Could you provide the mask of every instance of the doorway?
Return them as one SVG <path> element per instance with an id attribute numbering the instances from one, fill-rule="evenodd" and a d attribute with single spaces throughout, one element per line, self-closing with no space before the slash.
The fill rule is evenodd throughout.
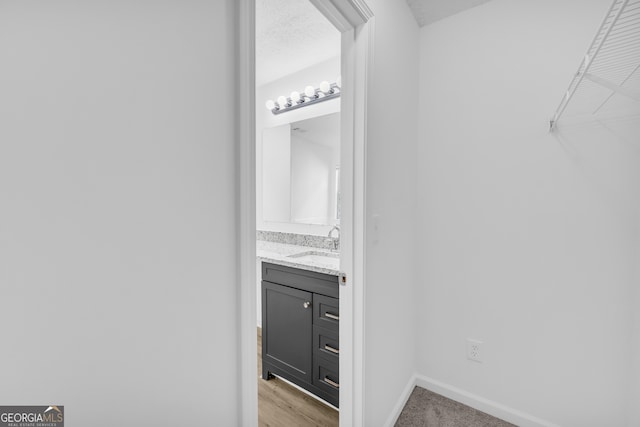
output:
<path id="1" fill-rule="evenodd" d="M 340 117 L 341 124 L 340 177 L 341 200 L 340 279 L 339 293 L 341 318 L 339 327 L 340 339 L 340 413 L 340 425 L 361 426 L 363 418 L 363 392 L 364 303 L 365 215 L 366 97 L 368 86 L 367 71 L 371 58 L 369 54 L 373 40 L 373 14 L 363 1 L 309 0 L 341 34 L 341 77 L 343 84 Z M 256 311 L 257 298 L 256 283 L 258 275 L 256 267 L 256 157 L 255 142 L 256 136 L 255 117 L 256 105 L 263 109 L 264 100 L 255 98 L 255 0 L 241 0 L 239 4 L 239 65 L 241 85 L 239 96 L 238 124 L 240 131 L 239 159 L 240 167 L 240 239 L 238 275 L 241 283 L 239 294 L 241 308 L 240 326 L 242 426 L 257 426 L 256 335 L 257 316 Z"/>
<path id="2" fill-rule="evenodd" d="M 336 308 L 338 299 L 340 203 L 338 180 L 340 166 L 340 65 L 341 33 L 307 0 L 255 0 L 256 134 L 256 244 L 257 260 L 256 301 L 258 360 L 258 425 L 321 425 L 332 427 L 338 426 L 339 372 L 339 339 L 336 333 L 338 320 L 324 328 L 317 323 L 317 301 L 326 296 Z M 334 281 L 319 293 L 306 280 L 314 271 L 327 275 L 322 278 Z M 273 268 L 294 267 L 291 271 L 283 269 L 271 274 Z M 326 341 L 330 352 L 316 341 Z M 302 255 L 311 251 L 315 260 Z M 332 314 L 339 318 L 337 311 L 332 307 Z"/>

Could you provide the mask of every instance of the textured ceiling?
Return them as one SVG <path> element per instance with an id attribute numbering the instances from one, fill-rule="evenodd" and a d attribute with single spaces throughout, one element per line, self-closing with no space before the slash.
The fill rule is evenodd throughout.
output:
<path id="1" fill-rule="evenodd" d="M 406 0 L 418 23 L 421 27 L 455 14 L 490 1 L 491 0 Z"/>
<path id="2" fill-rule="evenodd" d="M 256 0 L 256 82 L 258 86 L 340 55 L 340 34 L 330 22 L 307 0 Z"/>

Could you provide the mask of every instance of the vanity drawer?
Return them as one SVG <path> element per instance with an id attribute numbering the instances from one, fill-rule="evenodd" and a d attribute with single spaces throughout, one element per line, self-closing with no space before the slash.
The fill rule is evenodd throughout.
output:
<path id="1" fill-rule="evenodd" d="M 319 357 L 323 358 L 329 362 L 337 364 L 339 361 L 339 337 L 337 332 L 328 330 L 315 325 L 313 326 L 314 344 L 314 349 L 313 349 L 315 357 Z"/>
<path id="2" fill-rule="evenodd" d="M 329 330 L 337 332 L 339 329 L 339 299 L 320 295 L 314 295 L 314 317 L 313 324 Z"/>
<path id="3" fill-rule="evenodd" d="M 313 384 L 318 388 L 326 393 L 330 396 L 327 400 L 337 407 L 339 398 L 339 375 L 338 364 L 330 363 L 321 358 L 316 358 L 314 365 L 314 371 Z"/>

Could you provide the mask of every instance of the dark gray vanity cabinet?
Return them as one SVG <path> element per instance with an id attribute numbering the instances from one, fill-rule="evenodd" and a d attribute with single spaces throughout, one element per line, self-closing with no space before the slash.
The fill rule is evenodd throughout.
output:
<path id="1" fill-rule="evenodd" d="M 330 275 L 294 268 L 263 262 L 262 267 L 262 376 L 266 381 L 274 375 L 284 378 L 320 397 L 337 407 L 339 398 L 339 328 L 338 277 Z"/>

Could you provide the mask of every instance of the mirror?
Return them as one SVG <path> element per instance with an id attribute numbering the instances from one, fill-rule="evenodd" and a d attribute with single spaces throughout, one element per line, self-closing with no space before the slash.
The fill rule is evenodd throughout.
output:
<path id="1" fill-rule="evenodd" d="M 334 113 L 263 130 L 262 165 L 263 220 L 271 222 L 287 222 L 305 224 L 331 225 L 339 223 L 340 213 L 339 193 L 340 165 L 340 113 Z"/>

